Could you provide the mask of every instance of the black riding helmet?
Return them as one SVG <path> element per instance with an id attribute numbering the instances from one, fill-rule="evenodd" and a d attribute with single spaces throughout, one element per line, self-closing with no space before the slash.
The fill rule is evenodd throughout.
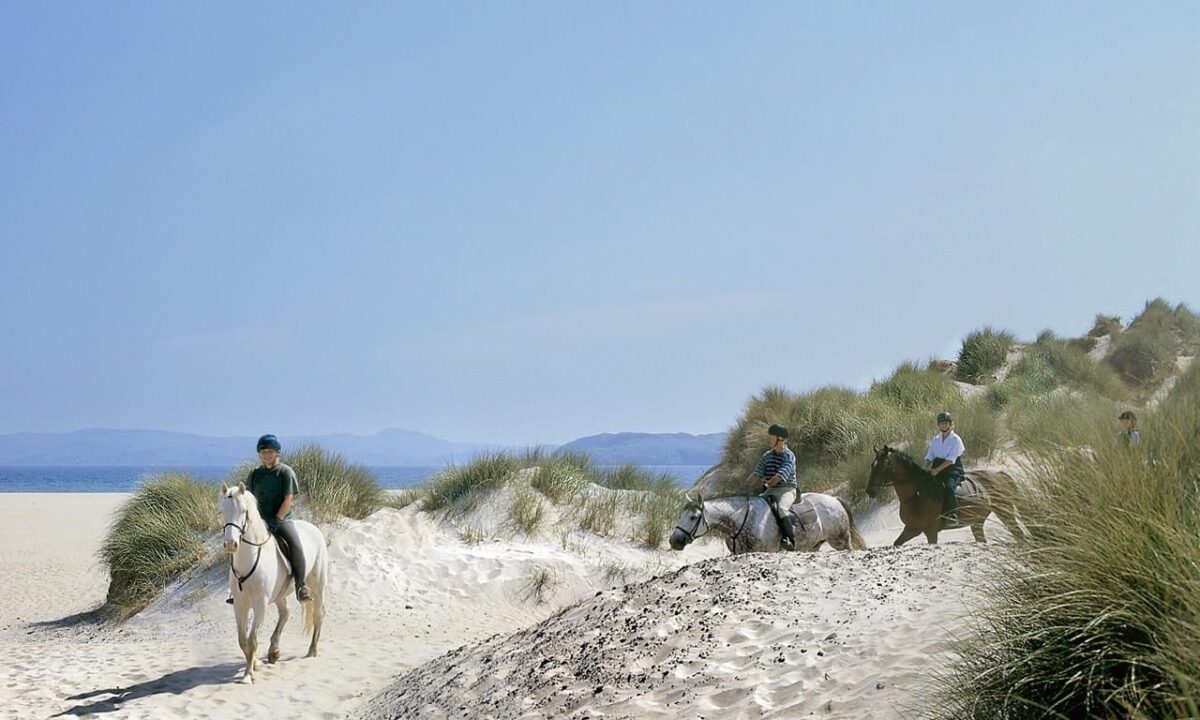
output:
<path id="1" fill-rule="evenodd" d="M 788 430 L 784 426 L 777 424 L 772 424 L 769 428 L 768 433 L 769 435 L 781 438 L 786 440 L 788 437 Z"/>
<path id="2" fill-rule="evenodd" d="M 946 411 L 941 411 L 937 416 L 937 423 L 948 422 L 953 422 L 953 418 L 950 413 Z"/>
<path id="3" fill-rule="evenodd" d="M 271 434 L 267 434 L 260 437 L 257 442 L 256 451 L 260 452 L 265 449 L 270 449 L 280 453 L 281 449 L 281 444 L 275 435 Z"/>

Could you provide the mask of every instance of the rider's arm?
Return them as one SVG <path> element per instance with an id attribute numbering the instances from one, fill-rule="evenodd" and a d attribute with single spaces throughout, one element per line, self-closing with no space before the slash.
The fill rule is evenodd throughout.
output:
<path id="1" fill-rule="evenodd" d="M 277 519 L 282 520 L 286 518 L 287 514 L 291 511 L 294 501 L 294 494 L 289 494 L 284 497 L 279 510 L 276 514 Z"/>

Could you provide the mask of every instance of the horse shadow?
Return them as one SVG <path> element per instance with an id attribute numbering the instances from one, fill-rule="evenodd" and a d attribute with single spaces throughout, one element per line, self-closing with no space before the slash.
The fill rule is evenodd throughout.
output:
<path id="1" fill-rule="evenodd" d="M 100 696 L 108 696 L 89 703 L 82 703 L 50 717 L 77 716 L 108 713 L 123 709 L 125 704 L 144 698 L 161 694 L 180 694 L 194 688 L 206 685 L 226 684 L 237 680 L 243 667 L 241 663 L 234 662 L 208 666 L 199 666 L 171 672 L 159 678 L 124 687 L 100 689 L 67 697 L 73 701 L 86 700 Z"/>

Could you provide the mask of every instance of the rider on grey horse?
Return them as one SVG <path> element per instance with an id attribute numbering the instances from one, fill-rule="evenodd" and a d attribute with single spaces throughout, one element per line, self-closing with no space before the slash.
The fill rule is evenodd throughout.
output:
<path id="1" fill-rule="evenodd" d="M 943 515 L 952 524 L 957 522 L 958 503 L 955 492 L 958 486 L 963 480 L 965 473 L 961 457 L 965 452 L 965 446 L 959 435 L 953 431 L 953 419 L 950 413 L 943 411 L 937 417 L 938 433 L 930 441 L 925 458 L 932 474 L 942 482 L 944 490 Z"/>
<path id="2" fill-rule="evenodd" d="M 299 492 L 298 483 L 294 469 L 278 460 L 282 445 L 274 434 L 266 434 L 259 439 L 256 446 L 261 464 L 250 472 L 245 484 L 257 501 L 259 511 L 271 532 L 280 542 L 291 563 L 297 599 L 301 602 L 312 601 L 311 591 L 305 586 L 306 563 L 301 542 L 290 516 L 295 497 Z"/>
<path id="3" fill-rule="evenodd" d="M 788 430 L 781 425 L 773 424 L 768 431 L 768 441 L 770 448 L 764 453 L 747 481 L 748 484 L 761 484 L 766 488 L 761 494 L 771 506 L 780 527 L 781 535 L 781 544 L 785 550 L 793 550 L 795 545 L 793 521 L 790 510 L 797 497 L 796 459 L 794 454 L 787 446 Z"/>

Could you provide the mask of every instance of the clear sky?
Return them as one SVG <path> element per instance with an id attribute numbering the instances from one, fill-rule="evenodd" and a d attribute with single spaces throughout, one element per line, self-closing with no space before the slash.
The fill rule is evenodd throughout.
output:
<path id="1" fill-rule="evenodd" d="M 1152 296 L 1200 307 L 1200 9 L 1197 3 L 1004 2 L 538 3 L 4 3 L 0 20 L 0 432 L 65 431 L 88 427 L 152 428 L 209 434 L 372 432 L 399 426 L 457 440 L 552 444 L 601 431 L 725 431 L 751 395 L 770 383 L 801 390 L 830 382 L 862 387 L 903 360 L 952 355 L 964 333 L 988 323 L 1030 338 L 1042 329 L 1081 334 L 1098 311 L 1130 317 Z"/>

